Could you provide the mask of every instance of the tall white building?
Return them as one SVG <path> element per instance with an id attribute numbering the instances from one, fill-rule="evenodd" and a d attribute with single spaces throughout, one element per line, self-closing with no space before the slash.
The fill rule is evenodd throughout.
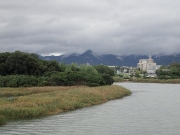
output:
<path id="1" fill-rule="evenodd" d="M 138 65 L 137 63 L 137 67 L 141 70 L 145 71 L 149 74 L 155 74 L 157 69 L 161 66 L 157 65 L 156 64 L 152 58 L 151 57 L 150 55 L 149 58 L 150 59 L 140 59 Z"/>

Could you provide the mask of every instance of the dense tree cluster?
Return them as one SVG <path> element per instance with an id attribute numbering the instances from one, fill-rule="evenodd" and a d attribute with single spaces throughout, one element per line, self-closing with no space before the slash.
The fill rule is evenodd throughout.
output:
<path id="1" fill-rule="evenodd" d="M 114 70 L 113 70 L 107 66 L 103 65 L 98 65 L 93 67 L 98 71 L 98 73 L 102 74 L 102 76 L 106 83 L 107 84 L 111 85 L 114 81 L 113 82 L 112 76 L 116 75 L 114 74 Z"/>
<path id="2" fill-rule="evenodd" d="M 60 86 L 79 85 L 96 86 L 107 85 L 111 85 L 113 82 L 112 76 L 114 73 L 111 69 L 106 66 L 101 65 L 93 67 L 93 66 L 82 65 L 78 65 L 73 63 L 71 65 L 67 65 L 62 63 L 58 63 L 57 61 L 48 61 L 39 59 L 39 56 L 35 54 L 31 54 L 18 51 L 12 53 L 8 52 L 4 53 L 0 53 L 0 87 L 15 87 L 36 86 Z"/>
<path id="3" fill-rule="evenodd" d="M 171 65 L 167 66 L 163 66 L 159 69 L 156 71 L 156 73 L 160 79 L 180 79 L 180 63 L 172 63 Z"/>

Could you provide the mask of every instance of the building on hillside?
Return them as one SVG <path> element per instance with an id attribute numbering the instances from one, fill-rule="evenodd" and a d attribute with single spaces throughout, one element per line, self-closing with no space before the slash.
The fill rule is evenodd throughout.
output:
<path id="1" fill-rule="evenodd" d="M 160 65 L 156 65 L 156 64 L 152 58 L 151 57 L 150 55 L 149 58 L 150 59 L 140 59 L 138 65 L 137 63 L 137 67 L 141 70 L 145 71 L 149 74 L 155 74 L 156 72 L 156 70 L 160 68 Z"/>

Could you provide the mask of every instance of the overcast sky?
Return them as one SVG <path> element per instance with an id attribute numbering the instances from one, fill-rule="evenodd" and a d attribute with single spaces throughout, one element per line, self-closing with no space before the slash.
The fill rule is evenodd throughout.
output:
<path id="1" fill-rule="evenodd" d="M 93 50 L 96 54 L 104 54 L 111 53 L 120 55 L 127 54 L 167 54 L 180 53 L 180 0 L 0 0 L 0 52 L 12 52 L 16 50 L 32 53 L 44 54 L 61 53 L 65 54 L 72 53 L 81 53 L 89 49 Z"/>

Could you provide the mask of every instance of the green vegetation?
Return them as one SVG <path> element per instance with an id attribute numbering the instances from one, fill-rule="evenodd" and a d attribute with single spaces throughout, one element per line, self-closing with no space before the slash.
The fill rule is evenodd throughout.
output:
<path id="1" fill-rule="evenodd" d="M 134 79 L 130 81 L 137 82 L 150 83 L 169 83 L 180 84 L 180 79 L 142 79 L 138 78 L 140 79 Z"/>
<path id="2" fill-rule="evenodd" d="M 156 75 L 157 74 L 159 79 L 180 79 L 180 63 L 172 63 L 171 65 L 167 66 L 163 66 L 158 70 L 156 71 Z"/>
<path id="3" fill-rule="evenodd" d="M 138 78 L 131 80 L 134 82 L 139 82 L 154 83 L 178 83 L 179 85 L 180 81 L 180 63 L 172 63 L 171 65 L 167 66 L 161 66 L 161 68 L 156 71 L 157 77 L 153 78 Z"/>
<path id="4" fill-rule="evenodd" d="M 148 75 L 146 71 L 142 71 L 138 69 L 133 71 L 135 71 L 135 74 L 132 74 L 128 76 L 128 75 L 124 73 L 124 74 L 122 73 L 113 77 L 115 83 L 116 82 L 121 82 L 125 81 L 129 80 L 128 81 L 138 82 L 155 83 L 180 83 L 180 63 L 172 63 L 171 65 L 167 66 L 161 66 L 160 69 L 156 70 L 156 75 Z"/>
<path id="5" fill-rule="evenodd" d="M 114 76 L 113 78 L 114 82 L 123 82 L 124 80 L 125 79 L 121 76 Z"/>
<path id="6" fill-rule="evenodd" d="M 0 125 L 2 125 L 6 124 L 7 120 L 5 116 L 1 115 L 0 116 Z"/>
<path id="7" fill-rule="evenodd" d="M 111 76 L 114 76 L 114 70 L 113 70 L 107 66 L 103 65 L 96 65 L 98 66 L 94 66 L 97 71 L 102 74 L 107 74 Z"/>
<path id="8" fill-rule="evenodd" d="M 112 86 L 91 87 L 83 86 L 70 86 L 62 87 L 64 86 L 48 87 L 40 87 L 18 88 L 0 88 L 0 96 L 1 94 L 0 103 L 0 117 L 1 125 L 5 123 L 7 119 L 10 120 L 10 119 L 25 118 L 29 118 L 48 115 L 52 114 L 56 114 L 62 112 L 76 109 L 80 108 L 97 104 L 103 103 L 109 100 L 125 97 L 124 96 L 132 95 L 130 91 L 122 87 L 114 85 L 110 85 Z"/>
<path id="9" fill-rule="evenodd" d="M 84 65 L 80 65 L 73 63 L 70 65 L 63 64 L 56 61 L 51 61 L 41 60 L 38 55 L 34 54 L 30 54 L 18 51 L 10 53 L 11 52 L 0 53 L 0 115 L 0 125 L 6 124 L 7 120 L 21 118 L 30 118 L 48 115 L 76 109 L 97 104 L 105 102 L 112 99 L 121 98 L 129 95 L 132 93 L 126 89 L 119 86 L 103 86 L 106 85 L 111 85 L 114 81 L 112 77 L 114 75 L 114 71 L 107 66 L 103 65 L 92 66 Z"/>
<path id="10" fill-rule="evenodd" d="M 42 86 L 67 86 L 82 85 L 86 85 L 91 87 L 96 86 L 110 85 L 114 82 L 111 76 L 113 76 L 113 71 L 109 68 L 107 66 L 99 65 L 94 67 L 92 66 L 82 65 L 78 65 L 73 63 L 70 65 L 66 65 L 62 63 L 58 63 L 57 61 L 51 61 L 41 60 L 38 55 L 34 54 L 30 54 L 18 51 L 11 53 L 8 52 L 4 53 L 0 53 L 0 87 L 21 87 Z"/>

